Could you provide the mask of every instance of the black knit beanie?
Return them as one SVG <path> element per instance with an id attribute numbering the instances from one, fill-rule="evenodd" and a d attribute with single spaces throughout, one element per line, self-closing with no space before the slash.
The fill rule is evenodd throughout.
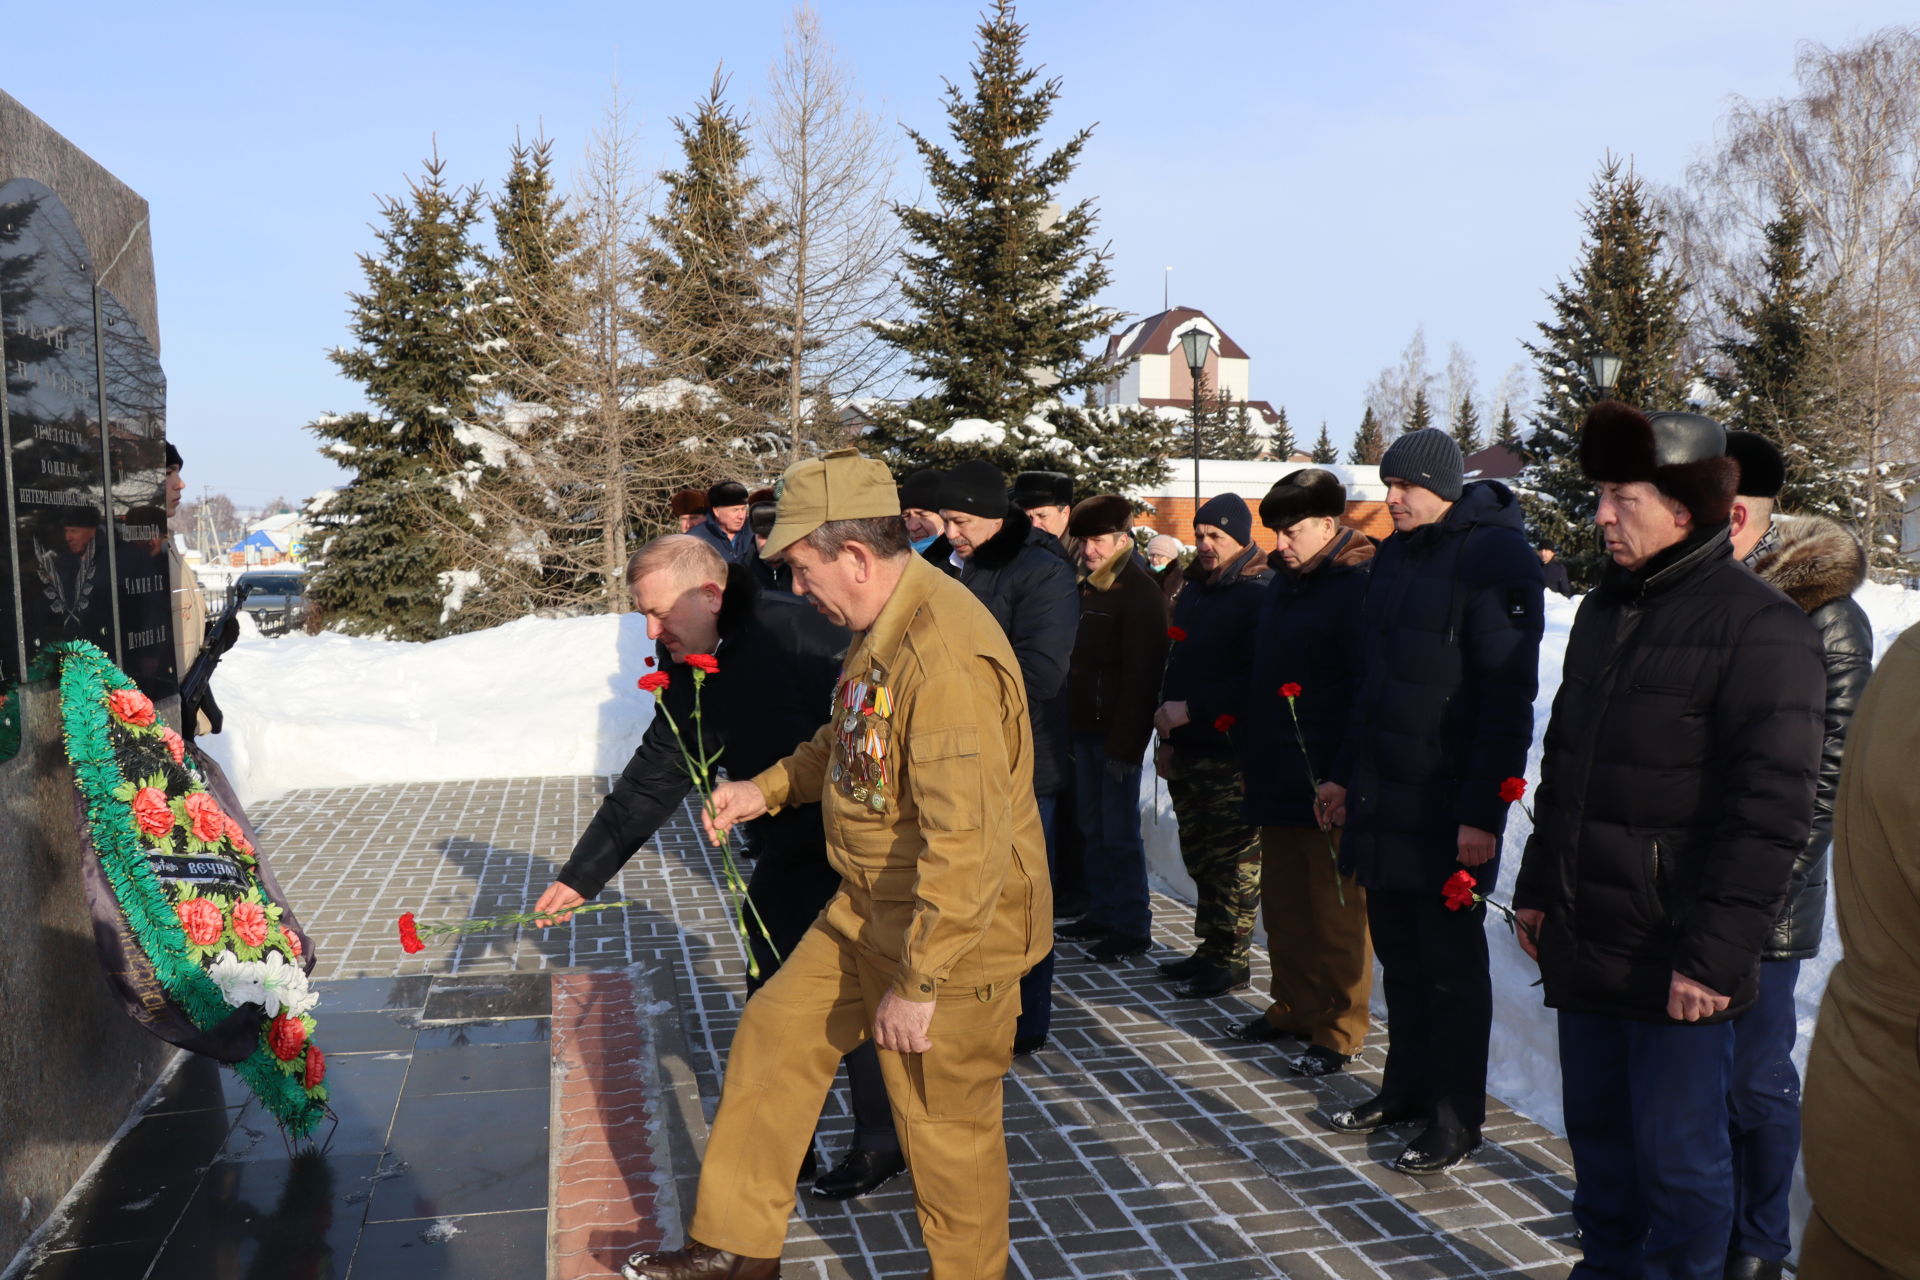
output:
<path id="1" fill-rule="evenodd" d="M 989 519 L 1002 519 L 1008 514 L 1010 507 L 1004 475 L 995 465 L 981 458 L 960 463 L 941 477 L 938 501 L 939 509 L 956 511 Z"/>
<path id="2" fill-rule="evenodd" d="M 1458 445 L 1447 432 L 1437 428 L 1424 428 L 1401 435 L 1386 451 L 1379 465 L 1380 478 L 1386 482 L 1397 480 L 1427 488 L 1448 502 L 1458 501 L 1464 488 L 1464 459 Z"/>
<path id="3" fill-rule="evenodd" d="M 1211 499 L 1201 506 L 1195 517 L 1195 526 L 1203 524 L 1220 528 L 1239 545 L 1246 546 L 1252 541 L 1252 514 L 1244 500 L 1237 494 L 1225 493 Z"/>

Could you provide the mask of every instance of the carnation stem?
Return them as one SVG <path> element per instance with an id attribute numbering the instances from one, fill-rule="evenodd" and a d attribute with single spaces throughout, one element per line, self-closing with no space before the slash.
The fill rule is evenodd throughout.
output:
<path id="1" fill-rule="evenodd" d="M 1318 826 L 1319 790 L 1321 783 L 1314 771 L 1295 703 L 1295 698 L 1289 695 L 1286 699 L 1292 719 L 1296 737 L 1309 778 L 1312 803 Z M 1338 854 L 1329 831 L 1322 825 L 1321 830 L 1334 866 L 1336 890 L 1339 904 L 1345 906 L 1344 887 L 1339 867 Z"/>

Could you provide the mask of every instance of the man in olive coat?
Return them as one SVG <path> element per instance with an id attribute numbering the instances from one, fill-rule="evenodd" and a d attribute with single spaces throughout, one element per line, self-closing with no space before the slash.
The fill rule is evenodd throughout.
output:
<path id="1" fill-rule="evenodd" d="M 768 549 L 793 565 L 795 591 L 856 635 L 834 693 L 831 719 L 813 739 L 753 778 L 716 788 L 711 826 L 723 829 L 794 804 L 821 802 L 830 857 L 843 887 L 767 985 L 746 1005 L 732 1048 L 685 1249 L 631 1257 L 622 1272 L 630 1280 L 769 1280 L 777 1275 L 800 1162 L 839 1058 L 870 1036 L 876 1044 L 917 1197 L 922 1235 L 939 1280 L 1002 1280 L 1008 1260 L 1010 1187 L 1002 1119 L 1002 1079 L 1011 1064 L 1019 979 L 1050 947 L 1051 894 L 1032 780 L 1032 732 L 1019 665 L 999 625 L 967 589 L 912 553 L 892 480 L 882 465 L 842 450 L 788 468 Z"/>

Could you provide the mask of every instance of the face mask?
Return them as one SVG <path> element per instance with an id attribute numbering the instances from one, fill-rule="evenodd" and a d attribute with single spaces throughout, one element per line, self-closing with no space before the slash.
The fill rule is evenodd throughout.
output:
<path id="1" fill-rule="evenodd" d="M 938 535 L 930 535 L 924 538 L 910 540 L 910 545 L 916 554 L 923 553 L 937 540 Z"/>

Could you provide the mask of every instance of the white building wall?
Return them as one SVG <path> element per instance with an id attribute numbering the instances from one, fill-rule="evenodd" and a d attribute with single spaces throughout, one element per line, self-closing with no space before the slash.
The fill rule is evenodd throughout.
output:
<path id="1" fill-rule="evenodd" d="M 1251 461 L 1203 458 L 1200 462 L 1200 493 L 1202 502 L 1225 493 L 1236 493 L 1254 507 L 1273 485 L 1296 471 L 1318 468 L 1333 473 L 1345 483 L 1348 501 L 1386 501 L 1387 493 L 1377 466 L 1278 461 Z M 1130 491 L 1127 496 L 1138 500 L 1167 495 L 1189 496 L 1193 491 L 1193 460 L 1172 457 L 1168 479 L 1155 487 Z"/>

